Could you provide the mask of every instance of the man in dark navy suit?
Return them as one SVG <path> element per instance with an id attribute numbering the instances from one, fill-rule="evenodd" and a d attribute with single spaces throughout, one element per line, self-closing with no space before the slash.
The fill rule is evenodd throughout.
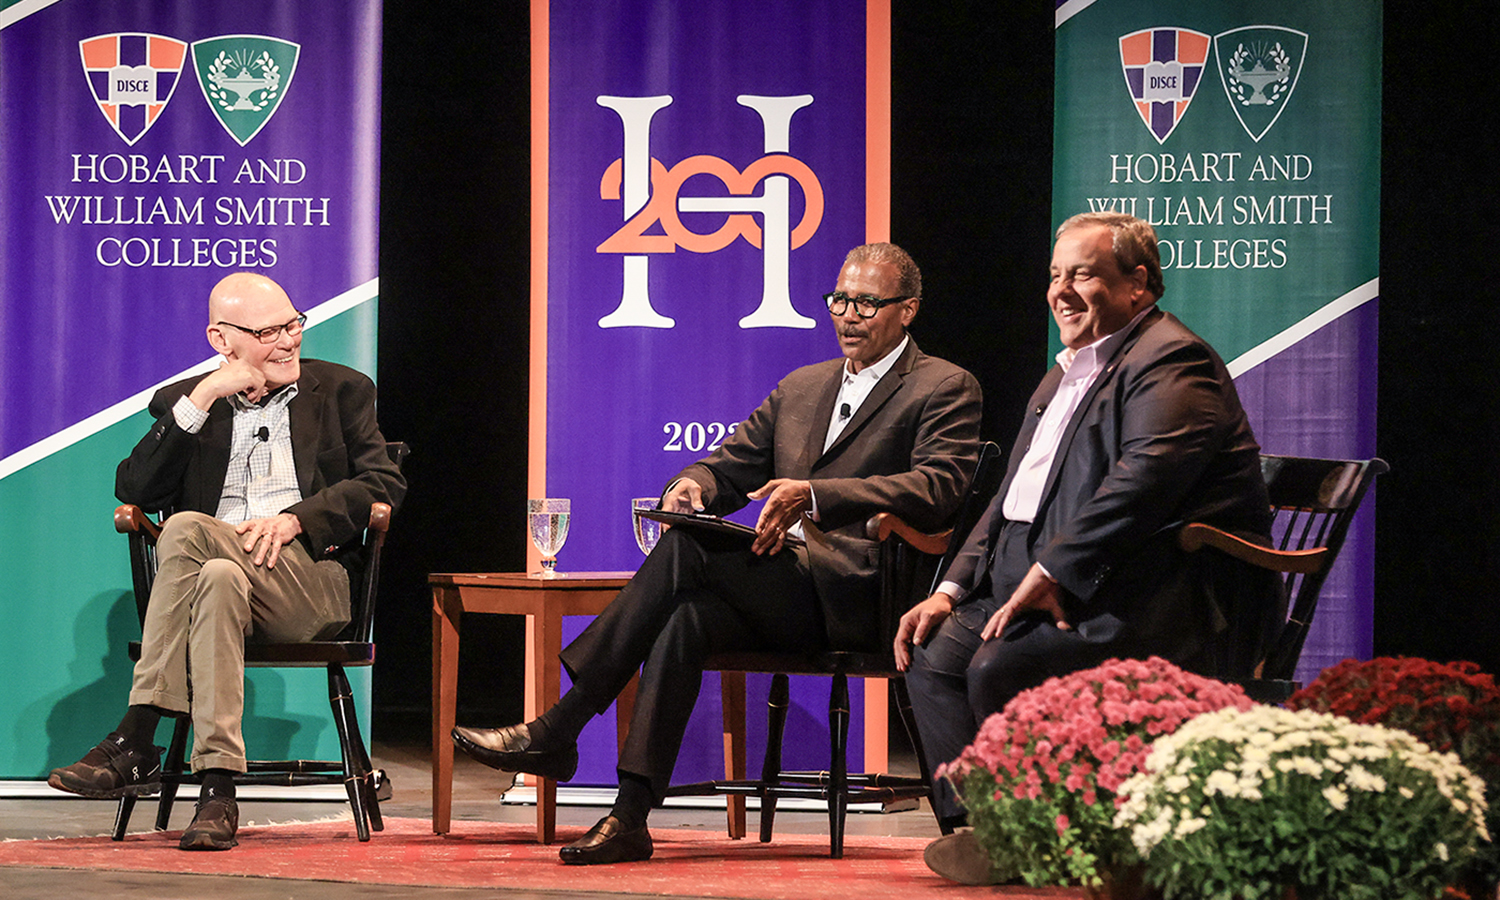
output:
<path id="1" fill-rule="evenodd" d="M 1225 644 L 1244 635 L 1229 624 L 1252 622 L 1250 641 L 1260 640 L 1278 605 L 1274 579 L 1218 553 L 1186 554 L 1175 545 L 1176 531 L 1187 521 L 1202 521 L 1263 542 L 1270 526 L 1269 501 L 1259 468 L 1259 449 L 1227 368 L 1209 345 L 1156 305 L 1164 286 L 1154 229 L 1140 219 L 1116 213 L 1089 213 L 1067 219 L 1057 233 L 1047 299 L 1065 346 L 1029 403 L 1002 486 L 933 595 L 904 615 L 896 641 L 897 662 L 906 673 L 924 749 L 935 762 L 951 760 L 972 740 L 980 724 L 1022 690 L 1113 657 L 1161 656 L 1193 670 L 1229 676 L 1249 674 L 1222 671 L 1226 657 L 1254 657 Z M 947 784 L 939 785 L 938 813 L 951 826 L 963 821 L 963 813 Z"/>

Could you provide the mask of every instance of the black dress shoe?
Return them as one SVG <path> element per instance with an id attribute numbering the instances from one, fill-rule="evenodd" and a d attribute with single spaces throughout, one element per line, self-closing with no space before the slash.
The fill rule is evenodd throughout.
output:
<path id="1" fill-rule="evenodd" d="M 578 865 L 608 864 L 648 860 L 653 854 L 654 849 L 648 829 L 644 826 L 628 831 L 623 830 L 619 819 L 612 815 L 601 820 L 580 838 L 559 850 L 562 863 Z"/>
<path id="2" fill-rule="evenodd" d="M 476 760 L 490 767 L 507 771 L 527 773 L 557 781 L 568 781 L 575 774 L 578 761 L 577 744 L 571 742 L 564 747 L 552 749 L 532 747 L 529 732 L 525 723 L 493 729 L 482 729 L 455 727 L 452 732 L 452 740 L 457 747 Z"/>

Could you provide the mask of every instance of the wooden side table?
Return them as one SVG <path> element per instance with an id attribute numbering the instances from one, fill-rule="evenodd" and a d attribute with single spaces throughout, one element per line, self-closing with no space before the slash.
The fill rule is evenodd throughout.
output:
<path id="1" fill-rule="evenodd" d="M 455 723 L 460 621 L 463 613 L 526 615 L 528 638 L 526 646 L 526 717 L 527 721 L 554 705 L 559 698 L 561 678 L 561 619 L 568 615 L 598 615 L 634 574 L 629 572 L 597 572 L 589 573 L 560 573 L 550 578 L 520 573 L 433 574 L 429 575 L 433 598 L 432 641 L 432 723 L 433 831 L 442 835 L 451 828 L 453 746 L 450 735 Z M 542 843 L 554 842 L 556 825 L 556 782 L 536 777 L 537 840 Z M 616 702 L 618 740 L 623 745 L 634 701 L 634 678 Z"/>

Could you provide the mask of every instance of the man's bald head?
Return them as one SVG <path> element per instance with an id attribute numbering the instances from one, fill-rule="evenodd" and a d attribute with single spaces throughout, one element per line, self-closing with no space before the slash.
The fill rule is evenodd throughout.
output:
<path id="1" fill-rule="evenodd" d="M 221 279 L 210 292 L 207 336 L 212 347 L 228 360 L 241 360 L 264 374 L 267 387 L 273 388 L 295 382 L 300 375 L 301 317 L 284 290 L 267 276 L 249 272 L 235 272 Z"/>
<path id="2" fill-rule="evenodd" d="M 210 324 L 220 320 L 238 321 L 232 315 L 249 304 L 268 301 L 282 303 L 291 308 L 291 302 L 285 291 L 274 281 L 261 274 L 249 272 L 235 272 L 222 278 L 211 291 L 209 301 L 209 314 Z"/>

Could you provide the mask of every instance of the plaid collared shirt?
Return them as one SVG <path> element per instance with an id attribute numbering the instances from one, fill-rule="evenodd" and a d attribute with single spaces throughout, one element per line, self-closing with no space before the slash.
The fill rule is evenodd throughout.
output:
<path id="1" fill-rule="evenodd" d="M 303 499 L 298 482 L 293 459 L 288 404 L 298 391 L 294 383 L 278 391 L 265 404 L 252 404 L 238 394 L 226 398 L 234 411 L 229 463 L 216 518 L 232 524 L 276 515 Z M 183 396 L 174 409 L 174 416 L 183 429 L 195 434 L 209 416 Z"/>

